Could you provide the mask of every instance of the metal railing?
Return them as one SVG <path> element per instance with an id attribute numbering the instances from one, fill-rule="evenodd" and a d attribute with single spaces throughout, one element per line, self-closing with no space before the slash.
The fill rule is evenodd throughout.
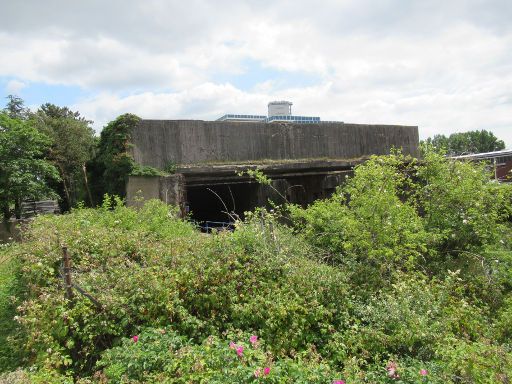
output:
<path id="1" fill-rule="evenodd" d="M 198 225 L 201 229 L 201 231 L 207 233 L 211 233 L 213 229 L 214 230 L 224 230 L 233 231 L 234 229 L 234 222 L 209 221 L 203 221 L 198 223 Z"/>

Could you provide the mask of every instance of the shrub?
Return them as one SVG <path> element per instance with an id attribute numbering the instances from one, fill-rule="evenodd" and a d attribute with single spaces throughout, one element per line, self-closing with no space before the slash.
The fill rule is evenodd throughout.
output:
<path id="1" fill-rule="evenodd" d="M 97 366 L 102 368 L 107 379 L 116 382 L 188 383 L 192 382 L 235 383 L 321 383 L 330 382 L 341 374 L 333 370 L 313 351 L 302 353 L 294 359 L 277 359 L 267 350 L 265 341 L 257 336 L 243 333 L 230 334 L 223 338 L 209 337 L 200 344 L 190 344 L 170 329 L 147 329 L 135 339 L 124 339 L 121 345 L 104 352 Z"/>
<path id="2" fill-rule="evenodd" d="M 13 256 L 2 257 L 1 253 L 11 253 L 11 244 L 0 245 L 0 282 L 0 328 L 2 331 L 0 333 L 0 372 L 8 371 L 16 368 L 23 355 L 11 338 L 16 337 L 17 329 L 16 323 L 14 319 L 16 315 L 16 307 L 17 297 L 23 292 L 18 282 L 18 277 L 20 265 L 17 259 Z"/>
<path id="3" fill-rule="evenodd" d="M 396 270 L 411 270 L 428 251 L 428 245 L 431 239 L 416 209 L 416 201 L 410 197 L 412 182 L 409 175 L 416 163 L 398 154 L 387 157 L 373 157 L 366 163 L 355 168 L 355 175 L 329 199 L 316 202 L 306 209 L 295 206 L 290 207 L 291 216 L 299 233 L 303 234 L 307 241 L 324 250 L 327 254 L 320 253 L 322 258 L 343 266 L 350 274 L 355 288 L 362 291 L 372 291 L 386 283 Z"/>
<path id="4" fill-rule="evenodd" d="M 483 336 L 492 334 L 487 329 L 489 325 L 483 309 L 467 303 L 458 286 L 460 281 L 455 272 L 443 281 L 431 280 L 420 274 L 399 275 L 392 287 L 381 290 L 368 300 L 355 302 L 351 314 L 352 324 L 345 329 L 338 330 L 329 343 L 328 347 L 333 359 L 341 364 L 346 360 L 356 357 L 369 364 L 373 364 L 381 359 L 389 359 L 395 357 L 409 357 L 423 361 L 433 360 L 437 350 L 449 338 L 477 340 Z"/>
<path id="5" fill-rule="evenodd" d="M 490 382 L 505 383 L 510 380 L 511 247 L 509 187 L 489 182 L 472 171 L 481 169 L 468 164 L 454 165 L 435 154 L 418 163 L 397 154 L 375 158 L 357 168 L 353 178 L 331 198 L 306 207 L 283 207 L 275 212 L 289 211 L 294 227 L 283 226 L 281 214 L 258 210 L 235 224 L 235 230 L 202 235 L 192 224 L 179 218 L 176 208 L 151 200 L 138 210 L 124 207 L 120 199 L 107 196 L 99 209 L 80 208 L 61 216 L 38 217 L 31 223 L 22 243 L 0 248 L 0 259 L 12 260 L 16 278 L 8 277 L 0 295 L 0 318 L 10 323 L 8 346 L 0 346 L 5 362 L 18 350 L 22 369 L 3 376 L 11 380 L 90 383 L 97 382 L 218 382 L 328 383 L 344 379 L 348 383 Z M 62 278 L 62 247 L 65 243 L 72 261 L 72 280 L 86 295 L 75 290 L 73 299 L 66 299 Z M 22 287 L 14 304 L 5 305 L 13 287 Z M 245 347 L 241 357 L 229 344 Z M 250 343 L 249 336 L 259 335 L 257 346 Z M 16 306 L 17 324 L 11 321 Z"/>
<path id="6" fill-rule="evenodd" d="M 420 270 L 428 273 L 445 275 L 447 270 L 461 270 L 463 277 L 474 278 L 476 268 L 481 276 L 483 271 L 479 265 L 487 264 L 488 251 L 496 252 L 508 248 L 504 240 L 510 231 L 508 220 L 511 210 L 512 187 L 508 185 L 498 184 L 490 180 L 483 164 L 447 160 L 439 154 L 427 150 L 422 161 L 406 158 L 398 153 L 387 156 L 374 156 L 367 162 L 355 168 L 354 176 L 329 199 L 316 202 L 306 209 L 295 206 L 290 207 L 291 216 L 297 232 L 304 236 L 307 242 L 318 247 L 323 260 L 329 260 L 351 271 L 351 279 L 356 287 L 372 291 L 387 283 L 392 273 L 397 270 L 403 271 Z"/>
<path id="7" fill-rule="evenodd" d="M 307 254 L 309 248 L 287 228 L 280 225 L 269 214 L 263 227 L 255 220 L 239 223 L 234 233 L 219 233 L 209 236 L 201 235 L 192 225 L 177 218 L 174 210 L 159 202 L 148 202 L 142 210 L 135 211 L 107 199 L 101 209 L 78 209 L 65 216 L 38 218 L 32 225 L 26 242 L 22 246 L 23 283 L 30 288 L 25 302 L 19 306 L 20 327 L 28 334 L 24 347 L 29 352 L 31 362 L 51 366 L 64 372 L 71 370 L 79 374 L 91 372 L 100 352 L 110 348 L 127 335 L 138 333 L 143 327 L 165 327 L 172 324 L 174 329 L 186 338 L 199 342 L 211 335 L 219 336 L 226 331 L 236 329 L 253 330 L 269 341 L 269 349 L 278 356 L 287 356 L 311 347 L 322 349 L 334 328 L 344 320 L 346 288 L 344 275 L 338 269 L 315 262 Z M 76 293 L 72 303 L 65 298 L 60 275 L 62 252 L 59 246 L 62 242 L 68 246 L 73 266 L 73 281 L 98 301 L 99 307 L 86 296 Z"/>

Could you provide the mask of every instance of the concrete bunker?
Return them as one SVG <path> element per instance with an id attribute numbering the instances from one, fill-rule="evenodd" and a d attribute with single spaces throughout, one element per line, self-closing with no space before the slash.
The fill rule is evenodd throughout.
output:
<path id="1" fill-rule="evenodd" d="M 236 217 L 244 219 L 244 212 L 252 210 L 258 203 L 259 185 L 254 183 L 246 182 L 240 183 L 205 185 L 189 186 L 186 191 L 186 211 L 189 211 L 191 219 L 197 222 L 201 225 L 207 223 L 212 226 L 222 226 L 222 223 L 232 222 Z"/>
<path id="2" fill-rule="evenodd" d="M 131 133 L 131 154 L 135 162 L 143 166 L 165 169 L 168 164 L 175 164 L 175 174 L 168 176 L 130 176 L 127 185 L 127 205 L 140 205 L 139 194 L 146 199 L 155 198 L 178 206 L 183 216 L 190 212 L 195 221 L 229 221 L 226 209 L 242 218 L 244 212 L 267 204 L 269 199 L 280 204 L 284 197 L 287 201 L 305 206 L 317 199 L 330 196 L 357 164 L 363 162 L 370 156 L 388 154 L 391 148 L 401 148 L 404 154 L 417 157 L 419 140 L 417 126 L 349 124 L 338 122 L 318 122 L 312 124 L 216 121 L 183 120 L 141 120 Z M 247 176 L 239 176 L 240 172 L 248 169 L 259 169 L 272 180 L 272 187 L 259 184 Z"/>

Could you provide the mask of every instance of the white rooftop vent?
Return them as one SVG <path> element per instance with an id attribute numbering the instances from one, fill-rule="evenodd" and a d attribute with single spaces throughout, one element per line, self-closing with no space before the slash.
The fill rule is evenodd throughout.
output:
<path id="1" fill-rule="evenodd" d="M 286 101 L 273 101 L 268 103 L 268 117 L 275 116 L 291 116 L 292 114 L 291 110 L 292 102 Z"/>

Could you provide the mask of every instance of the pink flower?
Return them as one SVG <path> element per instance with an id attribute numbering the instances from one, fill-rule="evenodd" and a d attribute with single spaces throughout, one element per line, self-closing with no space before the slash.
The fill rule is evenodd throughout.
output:
<path id="1" fill-rule="evenodd" d="M 345 381 L 341 380 L 336 380 L 331 383 L 333 384 L 345 384 Z"/>
<path id="2" fill-rule="evenodd" d="M 132 338 L 132 340 L 136 343 L 137 343 L 139 338 L 138 335 L 134 335 Z"/>
<path id="3" fill-rule="evenodd" d="M 261 371 L 262 370 L 258 369 L 254 371 L 254 375 L 257 379 L 260 375 L 261 373 Z"/>
<path id="4" fill-rule="evenodd" d="M 270 367 L 265 367 L 264 370 L 264 375 L 266 376 L 270 374 Z"/>
<path id="5" fill-rule="evenodd" d="M 425 369 L 421 369 L 420 371 L 420 375 L 422 376 L 426 376 L 428 375 L 428 371 Z"/>
<path id="6" fill-rule="evenodd" d="M 230 350 L 231 349 L 236 349 L 237 347 L 236 345 L 232 340 L 229 345 Z"/>
<path id="7" fill-rule="evenodd" d="M 388 372 L 388 377 L 390 377 L 392 379 L 397 379 L 400 377 L 398 373 L 397 374 L 398 367 L 396 362 L 392 361 L 390 362 L 389 362 L 386 368 Z"/>
<path id="8" fill-rule="evenodd" d="M 244 348 L 243 346 L 239 346 L 236 348 L 236 352 L 239 357 L 242 357 L 243 355 Z"/>
<path id="9" fill-rule="evenodd" d="M 249 340 L 250 342 L 253 346 L 257 343 L 258 339 L 259 338 L 255 335 L 251 335 L 253 336 L 250 336 Z"/>

